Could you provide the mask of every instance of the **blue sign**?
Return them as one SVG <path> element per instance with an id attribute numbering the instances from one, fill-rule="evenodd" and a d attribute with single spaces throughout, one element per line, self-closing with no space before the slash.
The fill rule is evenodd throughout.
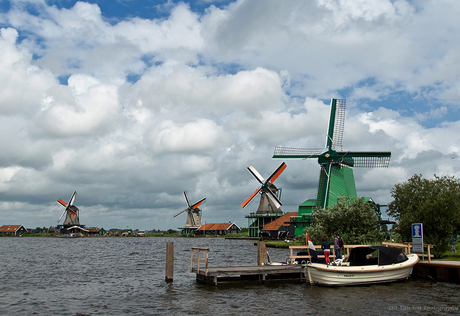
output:
<path id="1" fill-rule="evenodd" d="M 412 224 L 412 238 L 415 239 L 419 239 L 423 238 L 423 227 L 421 223 L 417 224 Z"/>
<path id="2" fill-rule="evenodd" d="M 424 251 L 423 238 L 423 225 L 422 223 L 418 223 L 416 224 L 412 224 L 412 246 L 413 252 L 418 253 L 423 253 Z"/>

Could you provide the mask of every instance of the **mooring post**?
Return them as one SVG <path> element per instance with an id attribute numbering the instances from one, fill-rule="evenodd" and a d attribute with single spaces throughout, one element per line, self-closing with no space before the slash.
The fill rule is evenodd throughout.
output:
<path id="1" fill-rule="evenodd" d="M 258 243 L 258 251 L 257 262 L 258 266 L 261 266 L 265 264 L 265 243 L 263 240 L 259 240 Z"/>
<path id="2" fill-rule="evenodd" d="M 173 280 L 174 262 L 174 243 L 172 242 L 167 242 L 166 245 L 166 266 L 165 277 L 165 281 L 170 282 L 174 281 Z"/>

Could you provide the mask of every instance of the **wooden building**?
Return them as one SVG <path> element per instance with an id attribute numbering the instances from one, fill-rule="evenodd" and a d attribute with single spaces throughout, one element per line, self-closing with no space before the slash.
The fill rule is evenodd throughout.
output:
<path id="1" fill-rule="evenodd" d="M 281 217 L 271 222 L 264 227 L 261 232 L 261 236 L 265 237 L 274 238 L 282 238 L 294 235 L 294 227 L 291 222 L 291 218 L 297 216 L 297 212 L 288 212 Z"/>
<path id="2" fill-rule="evenodd" d="M 229 222 L 231 223 L 211 223 L 205 224 L 198 228 L 195 232 L 196 235 L 223 235 L 235 233 L 236 234 L 241 233 L 241 229 L 234 223 Z"/>
<path id="3" fill-rule="evenodd" d="M 27 232 L 27 229 L 22 225 L 4 225 L 0 227 L 0 234 L 4 234 L 13 235 L 18 236 L 16 235 L 21 235 Z"/>
<path id="4" fill-rule="evenodd" d="M 102 228 L 94 227 L 89 227 L 91 228 L 87 228 L 88 233 L 87 231 L 86 235 L 89 236 L 101 236 L 105 235 L 106 231 Z"/>

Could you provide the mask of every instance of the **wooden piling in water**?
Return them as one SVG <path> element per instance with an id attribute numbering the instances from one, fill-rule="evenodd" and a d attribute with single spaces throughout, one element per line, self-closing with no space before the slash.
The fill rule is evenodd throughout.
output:
<path id="1" fill-rule="evenodd" d="M 265 242 L 261 240 L 259 240 L 258 243 L 258 247 L 257 264 L 259 266 L 261 266 L 265 264 Z"/>
<path id="2" fill-rule="evenodd" d="M 167 242 L 166 245 L 166 262 L 165 277 L 165 281 L 170 282 L 174 281 L 173 280 L 174 262 L 174 243 L 172 242 Z"/>

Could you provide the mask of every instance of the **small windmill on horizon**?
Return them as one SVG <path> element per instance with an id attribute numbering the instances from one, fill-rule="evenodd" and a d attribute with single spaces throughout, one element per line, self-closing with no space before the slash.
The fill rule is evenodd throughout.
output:
<path id="1" fill-rule="evenodd" d="M 65 207 L 65 209 L 59 219 L 58 224 L 64 216 L 65 214 L 65 218 L 64 221 L 62 225 L 65 226 L 78 226 L 80 225 L 79 218 L 79 209 L 73 204 L 75 200 L 77 192 L 75 190 L 68 203 L 59 198 L 57 201 L 59 203 L 63 206 Z"/>
<path id="2" fill-rule="evenodd" d="M 197 208 L 205 202 L 206 198 L 204 198 L 193 204 L 190 204 L 190 200 L 188 196 L 187 191 L 184 191 L 183 194 L 187 204 L 187 208 L 173 216 L 175 218 L 184 213 L 187 212 L 187 216 L 186 223 L 184 227 L 178 227 L 182 229 L 183 234 L 187 235 L 192 234 L 201 226 L 201 209 Z"/>

